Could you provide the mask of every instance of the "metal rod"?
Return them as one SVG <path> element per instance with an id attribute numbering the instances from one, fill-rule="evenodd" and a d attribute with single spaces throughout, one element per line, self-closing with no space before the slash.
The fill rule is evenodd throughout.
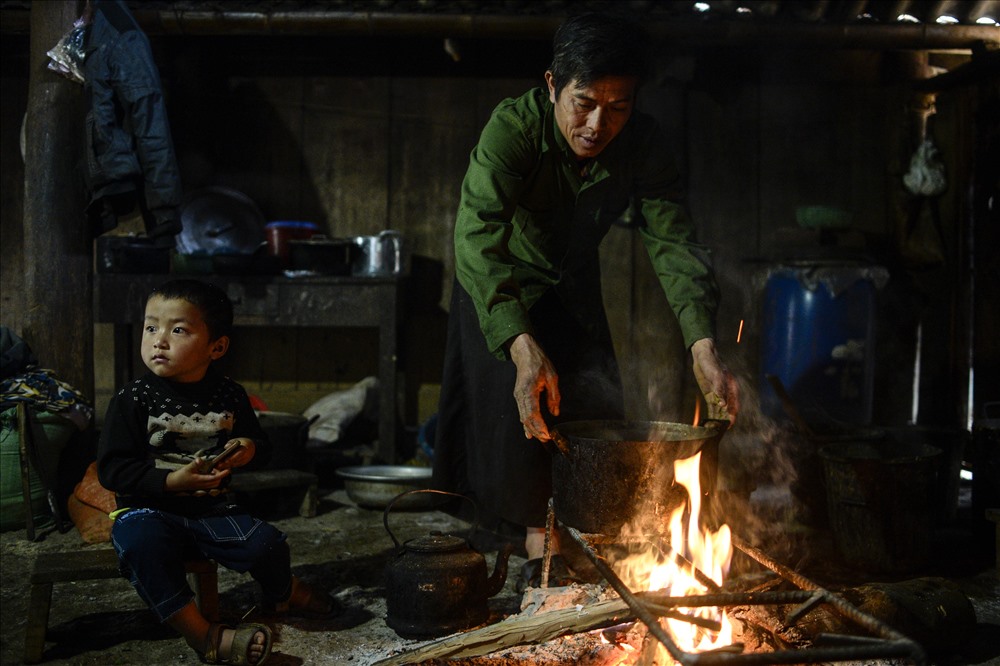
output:
<path id="1" fill-rule="evenodd" d="M 665 607 L 696 607 L 711 606 L 716 607 L 774 605 L 806 602 L 813 598 L 814 593 L 810 591 L 794 590 L 785 591 L 754 593 L 721 593 L 701 595 L 669 596 L 668 593 L 655 591 L 638 593 L 638 596 L 644 601 Z"/>
<path id="2" fill-rule="evenodd" d="M 690 615 L 683 613 L 661 606 L 655 604 L 647 603 L 646 608 L 650 610 L 654 615 L 684 622 L 707 629 L 708 630 L 717 632 L 721 631 L 722 627 L 721 623 L 717 621 Z"/>
<path id="3" fill-rule="evenodd" d="M 818 590 L 822 588 L 807 578 L 774 560 L 758 549 L 743 541 L 740 537 L 733 533 L 731 536 L 732 544 L 737 548 L 767 568 L 804 590 Z"/>
<path id="4" fill-rule="evenodd" d="M 817 585 L 805 577 L 789 569 L 733 535 L 733 545 L 766 567 L 802 589 L 794 591 L 747 593 L 720 593 L 674 597 L 654 592 L 633 593 L 580 532 L 566 525 L 566 530 L 581 547 L 601 574 L 646 627 L 651 635 L 658 640 L 676 661 L 684 666 L 711 666 L 717 664 L 759 664 L 778 665 L 895 657 L 908 658 L 919 666 L 927 663 L 923 649 L 916 643 L 855 608 L 839 597 Z M 821 640 L 846 645 L 743 654 L 740 645 L 698 653 L 689 653 L 680 649 L 664 629 L 656 615 L 657 611 L 672 607 L 681 607 L 755 605 L 776 605 L 790 603 L 801 603 L 792 613 L 797 618 L 822 601 L 827 603 L 844 616 L 882 638 L 867 637 L 852 641 L 847 637 L 823 635 Z M 689 615 L 679 619 L 694 622 Z"/>
<path id="5" fill-rule="evenodd" d="M 691 663 L 689 655 L 676 646 L 663 629 L 658 619 L 637 598 L 605 562 L 602 558 L 575 528 L 566 526 L 566 530 L 581 547 L 591 560 L 600 573 L 604 577 L 641 621 L 646 625 L 649 631 L 668 651 L 674 659 L 683 664 Z"/>
<path id="6" fill-rule="evenodd" d="M 824 595 L 815 591 L 808 600 L 792 611 L 787 616 L 784 621 L 784 629 L 793 626 L 803 616 L 815 607 L 824 601 Z"/>
<path id="7" fill-rule="evenodd" d="M 866 661 L 877 658 L 908 657 L 912 658 L 909 641 L 884 641 L 879 645 L 871 645 L 851 647 L 817 648 L 738 654 L 711 652 L 700 653 L 679 661 L 686 666 L 710 666 L 718 664 L 766 665 L 834 662 L 839 661 Z"/>
<path id="8" fill-rule="evenodd" d="M 541 588 L 548 588 L 552 553 L 552 548 L 553 532 L 555 528 L 555 516 L 553 500 L 551 497 L 548 503 L 544 541 L 542 564 L 539 584 Z"/>
<path id="9" fill-rule="evenodd" d="M 688 559 L 679 552 L 674 549 L 661 538 L 658 538 L 656 548 L 666 557 L 672 557 L 677 565 L 688 570 L 695 580 L 712 591 L 717 592 L 721 591 L 720 586 L 712 579 L 701 571 Z"/>
<path id="10" fill-rule="evenodd" d="M 733 534 L 732 539 L 733 545 L 757 561 L 801 588 L 822 593 L 825 601 L 843 616 L 887 639 L 895 641 L 904 641 L 913 645 L 912 654 L 915 661 L 922 663 L 926 658 L 921 647 L 917 644 L 873 617 L 862 612 L 838 596 L 833 594 L 822 588 L 807 578 L 787 568 Z"/>

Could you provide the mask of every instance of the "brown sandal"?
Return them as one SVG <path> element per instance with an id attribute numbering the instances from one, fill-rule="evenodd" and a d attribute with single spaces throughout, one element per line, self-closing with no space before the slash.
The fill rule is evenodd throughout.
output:
<path id="1" fill-rule="evenodd" d="M 271 653 L 272 643 L 272 636 L 270 628 L 265 625 L 256 623 L 242 624 L 235 627 L 222 624 L 212 624 L 208 634 L 207 648 L 201 657 L 202 663 L 260 666 L 265 662 Z M 255 644 L 253 639 L 259 632 L 264 634 L 265 640 L 261 647 L 263 651 L 260 659 L 252 662 L 247 658 L 251 646 Z M 225 629 L 234 630 L 234 634 L 231 645 L 228 658 L 224 659 L 219 656 L 221 649 L 221 644 Z"/>

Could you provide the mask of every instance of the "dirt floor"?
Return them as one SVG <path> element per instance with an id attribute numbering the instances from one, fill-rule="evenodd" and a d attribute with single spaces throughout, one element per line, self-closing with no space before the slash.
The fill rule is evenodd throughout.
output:
<path id="1" fill-rule="evenodd" d="M 294 620 L 269 620 L 275 631 L 275 645 L 270 664 L 285 666 L 305 664 L 366 666 L 426 642 L 401 639 L 387 625 L 383 575 L 394 546 L 384 527 L 382 510 L 361 508 L 351 501 L 342 488 L 322 489 L 317 517 L 303 518 L 273 502 L 270 521 L 288 534 L 295 574 L 329 589 L 347 610 L 334 621 Z M 200 663 L 197 657 L 178 636 L 157 623 L 124 579 L 56 584 L 54 590 L 44 664 L 126 664 L 167 665 Z M 103 547 L 84 544 L 75 528 L 62 534 L 50 528 L 35 542 L 28 542 L 23 531 L 2 533 L 2 648 L 0 663 L 21 664 L 29 580 L 34 555 L 41 552 Z M 935 658 L 935 664 L 1000 664 L 1000 589 L 995 568 L 987 566 L 981 569 L 953 571 L 978 613 L 974 639 L 958 654 Z M 391 525 L 400 542 L 437 531 L 444 532 L 466 530 L 469 525 L 436 510 L 392 511 Z M 253 619 L 257 600 L 255 584 L 247 577 L 220 569 L 220 602 L 223 618 L 234 622 L 247 613 Z M 493 621 L 518 612 L 521 598 L 514 590 L 514 580 L 524 558 L 515 552 L 510 561 L 511 573 L 503 590 L 490 601 Z M 477 544 L 492 568 L 500 541 L 486 538 Z M 526 648 L 520 658 L 515 651 L 506 663 L 533 663 Z M 563 663 L 581 663 L 577 658 Z"/>

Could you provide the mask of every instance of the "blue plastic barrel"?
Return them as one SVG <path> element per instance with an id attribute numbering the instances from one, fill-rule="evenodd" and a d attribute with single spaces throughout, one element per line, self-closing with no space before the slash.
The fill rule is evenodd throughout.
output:
<path id="1" fill-rule="evenodd" d="M 888 277 L 884 268 L 854 262 L 801 262 L 778 266 L 769 275 L 763 296 L 760 392 L 761 410 L 774 419 L 787 418 L 788 412 L 766 377 L 771 374 L 779 378 L 805 421 L 811 424 L 831 424 L 866 425 L 871 423 L 873 399 L 876 285 Z"/>

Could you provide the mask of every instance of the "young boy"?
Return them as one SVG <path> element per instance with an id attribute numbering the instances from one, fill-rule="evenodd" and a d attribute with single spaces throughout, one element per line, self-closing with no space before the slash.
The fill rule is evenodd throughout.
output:
<path id="1" fill-rule="evenodd" d="M 172 280 L 154 290 L 146 302 L 140 355 L 150 372 L 124 387 L 110 402 L 101 433 L 98 455 L 99 478 L 104 486 L 117 494 L 111 538 L 124 574 L 161 621 L 176 629 L 207 663 L 262 664 L 271 652 L 271 630 L 264 624 L 245 624 L 234 627 L 211 623 L 201 615 L 185 578 L 184 561 L 193 557 L 209 558 L 235 571 L 248 572 L 261 585 L 265 604 L 274 610 L 299 611 L 319 615 L 334 613 L 333 600 L 292 575 L 286 535 L 233 504 L 227 490 L 232 468 L 266 460 L 269 445 L 243 388 L 214 368 L 212 363 L 228 351 L 234 309 L 225 292 L 217 287 L 194 280 Z M 240 449 L 210 470 L 205 464 L 231 446 Z"/>

